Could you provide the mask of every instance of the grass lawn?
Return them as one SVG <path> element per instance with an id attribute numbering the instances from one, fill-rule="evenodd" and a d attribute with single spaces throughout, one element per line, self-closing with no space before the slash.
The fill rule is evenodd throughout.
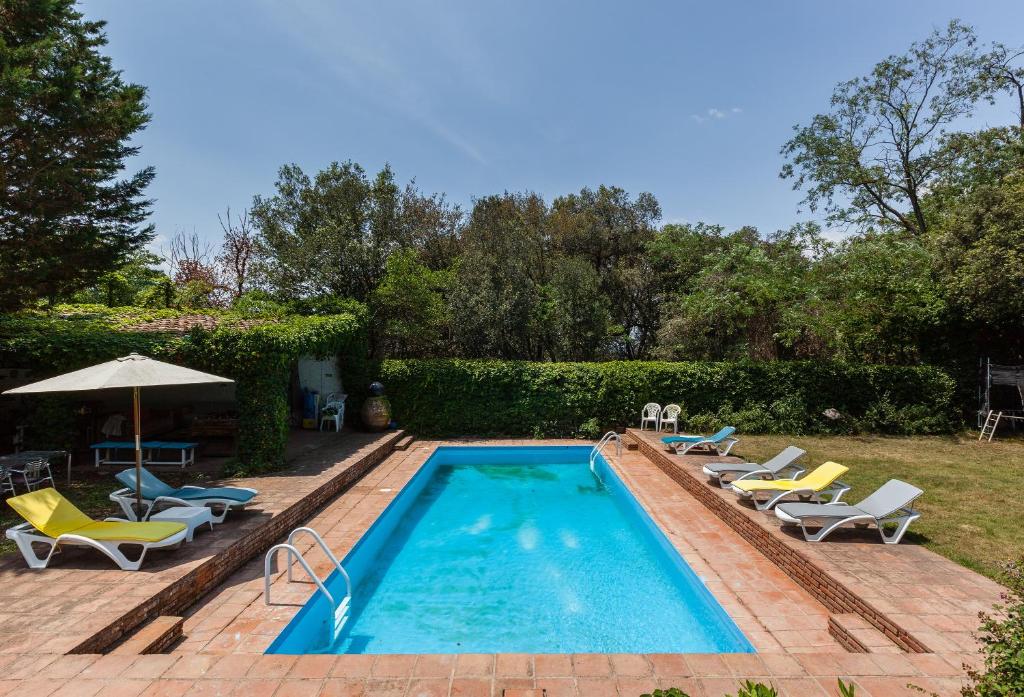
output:
<path id="1" fill-rule="evenodd" d="M 760 462 L 793 443 L 808 452 L 803 461 L 808 469 L 830 459 L 851 468 L 842 479 L 854 488 L 843 499 L 854 504 L 890 478 L 902 479 L 923 489 L 925 493 L 915 506 L 923 516 L 912 525 L 905 539 L 923 544 L 934 551 L 983 574 L 996 578 L 1002 562 L 1024 557 L 1024 505 L 1021 488 L 1024 471 L 1024 439 L 998 439 L 991 443 L 978 443 L 976 434 L 965 433 L 957 436 L 919 437 L 843 436 L 768 436 L 744 435 L 731 454 Z"/>

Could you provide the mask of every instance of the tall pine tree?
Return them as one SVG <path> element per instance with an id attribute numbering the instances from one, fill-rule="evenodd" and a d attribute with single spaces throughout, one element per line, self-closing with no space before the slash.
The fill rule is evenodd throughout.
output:
<path id="1" fill-rule="evenodd" d="M 143 247 L 153 236 L 152 226 L 144 225 L 152 203 L 142 195 L 155 173 L 149 167 L 127 177 L 122 174 L 126 159 L 139 152 L 129 140 L 148 123 L 144 87 L 126 82 L 100 50 L 106 43 L 102 22 L 86 21 L 71 0 L 0 0 L 0 310 L 10 310 L 41 298 L 53 301 L 84 287 Z"/>

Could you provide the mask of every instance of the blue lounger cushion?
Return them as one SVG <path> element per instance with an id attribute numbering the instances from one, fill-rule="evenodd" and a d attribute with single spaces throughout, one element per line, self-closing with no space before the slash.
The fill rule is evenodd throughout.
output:
<path id="1" fill-rule="evenodd" d="M 177 490 L 173 497 L 186 500 L 216 498 L 219 499 L 225 499 L 245 503 L 252 499 L 255 495 L 253 492 L 233 487 L 213 487 L 211 488 L 181 489 Z"/>
<path id="2" fill-rule="evenodd" d="M 192 487 L 177 489 L 168 485 L 143 467 L 141 473 L 141 493 L 144 499 L 151 500 L 161 497 L 169 497 L 187 500 L 195 500 L 215 498 L 232 500 L 241 503 L 247 502 L 255 496 L 253 492 L 239 488 L 229 487 L 216 487 L 212 488 Z M 133 491 L 136 487 L 136 473 L 134 469 L 127 469 L 115 475 L 119 482 Z"/>

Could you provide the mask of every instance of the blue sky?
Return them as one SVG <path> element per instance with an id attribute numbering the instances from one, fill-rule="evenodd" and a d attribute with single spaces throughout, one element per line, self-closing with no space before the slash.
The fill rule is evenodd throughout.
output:
<path id="1" fill-rule="evenodd" d="M 108 20 L 109 53 L 128 79 L 148 86 L 153 124 L 137 139 L 143 150 L 134 165 L 154 165 L 158 175 L 149 192 L 157 200 L 153 220 L 163 240 L 180 230 L 218 238 L 217 212 L 245 209 L 255 193 L 271 194 L 279 165 L 293 161 L 312 173 L 333 160 L 354 159 L 372 172 L 389 161 L 402 182 L 414 177 L 422 190 L 443 192 L 466 207 L 476 195 L 533 189 L 547 198 L 603 183 L 656 194 L 666 221 L 709 221 L 732 227 L 751 223 L 766 232 L 812 217 L 799 209 L 800 194 L 777 176 L 782 160 L 778 150 L 795 124 L 826 108 L 834 83 L 868 72 L 874 63 L 958 16 L 976 27 L 982 40 L 1020 43 L 1024 6 L 1019 0 L 976 2 L 869 0 L 858 2 L 606 2 L 600 1 L 330 2 L 326 0 L 86 0 L 80 5 L 88 17 Z M 978 123 L 1005 124 L 1012 116 L 1010 103 L 980 111 Z"/>

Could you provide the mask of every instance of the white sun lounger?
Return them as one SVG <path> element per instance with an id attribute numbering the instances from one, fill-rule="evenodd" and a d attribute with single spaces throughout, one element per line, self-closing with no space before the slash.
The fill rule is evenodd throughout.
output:
<path id="1" fill-rule="evenodd" d="M 804 450 L 795 446 L 789 446 L 775 456 L 762 464 L 754 463 L 710 463 L 702 467 L 703 473 L 710 478 L 717 481 L 718 485 L 724 488 L 732 481 L 738 481 L 746 479 L 794 479 L 804 473 L 805 469 L 795 464 L 796 460 L 807 454 Z M 726 476 L 731 477 L 727 482 Z"/>
<path id="2" fill-rule="evenodd" d="M 12 498 L 7 501 L 27 522 L 14 526 L 6 531 L 7 538 L 15 542 L 29 567 L 35 569 L 45 568 L 62 545 L 88 546 L 101 552 L 113 561 L 123 570 L 134 571 L 140 568 L 147 552 L 151 549 L 178 546 L 186 539 L 187 530 L 184 524 L 173 522 L 130 522 L 111 517 L 103 521 L 93 521 L 53 488 L 45 488 Z M 125 545 L 141 547 L 141 552 L 136 560 L 129 559 L 120 548 Z M 45 556 L 39 556 L 33 548 L 34 543 L 47 545 L 50 549 Z"/>
<path id="3" fill-rule="evenodd" d="M 141 515 L 141 520 L 147 520 L 157 507 L 162 505 L 177 506 L 206 506 L 214 509 L 213 522 L 218 524 L 223 522 L 229 510 L 243 510 L 259 492 L 255 489 L 240 487 L 203 487 L 187 485 L 176 489 L 168 485 L 144 468 L 142 468 L 141 492 L 144 509 Z M 115 479 L 127 486 L 112 493 L 110 499 L 119 504 L 129 520 L 138 519 L 134 506 L 136 499 L 135 493 L 136 473 L 135 469 L 128 469 L 116 474 Z"/>
<path id="4" fill-rule="evenodd" d="M 695 435 L 682 435 L 666 436 L 661 439 L 667 448 L 680 455 L 684 455 L 695 448 L 704 448 L 715 451 L 719 456 L 727 456 L 732 447 L 740 440 L 731 436 L 736 431 L 735 427 L 727 426 L 711 436 Z"/>
<path id="5" fill-rule="evenodd" d="M 922 490 L 905 482 L 892 479 L 862 501 L 852 505 L 844 503 L 827 503 L 823 504 L 790 502 L 779 504 L 776 508 L 776 516 L 785 524 L 800 525 L 806 541 L 813 542 L 821 541 L 839 527 L 848 524 L 875 524 L 885 544 L 898 544 L 911 523 L 920 517 L 920 513 L 910 507 L 913 502 L 923 494 Z M 895 530 L 887 534 L 885 527 L 889 524 L 896 524 Z M 818 532 L 810 533 L 807 526 L 818 527 Z"/>
<path id="6" fill-rule="evenodd" d="M 847 472 L 848 468 L 838 463 L 829 461 L 819 466 L 807 474 L 797 479 L 768 480 L 750 479 L 731 482 L 730 487 L 739 497 L 751 500 L 758 511 L 764 511 L 773 507 L 786 496 L 797 496 L 815 501 L 837 501 L 851 488 L 837 479 Z M 761 501 L 757 496 L 762 493 L 768 494 L 768 499 Z"/>

